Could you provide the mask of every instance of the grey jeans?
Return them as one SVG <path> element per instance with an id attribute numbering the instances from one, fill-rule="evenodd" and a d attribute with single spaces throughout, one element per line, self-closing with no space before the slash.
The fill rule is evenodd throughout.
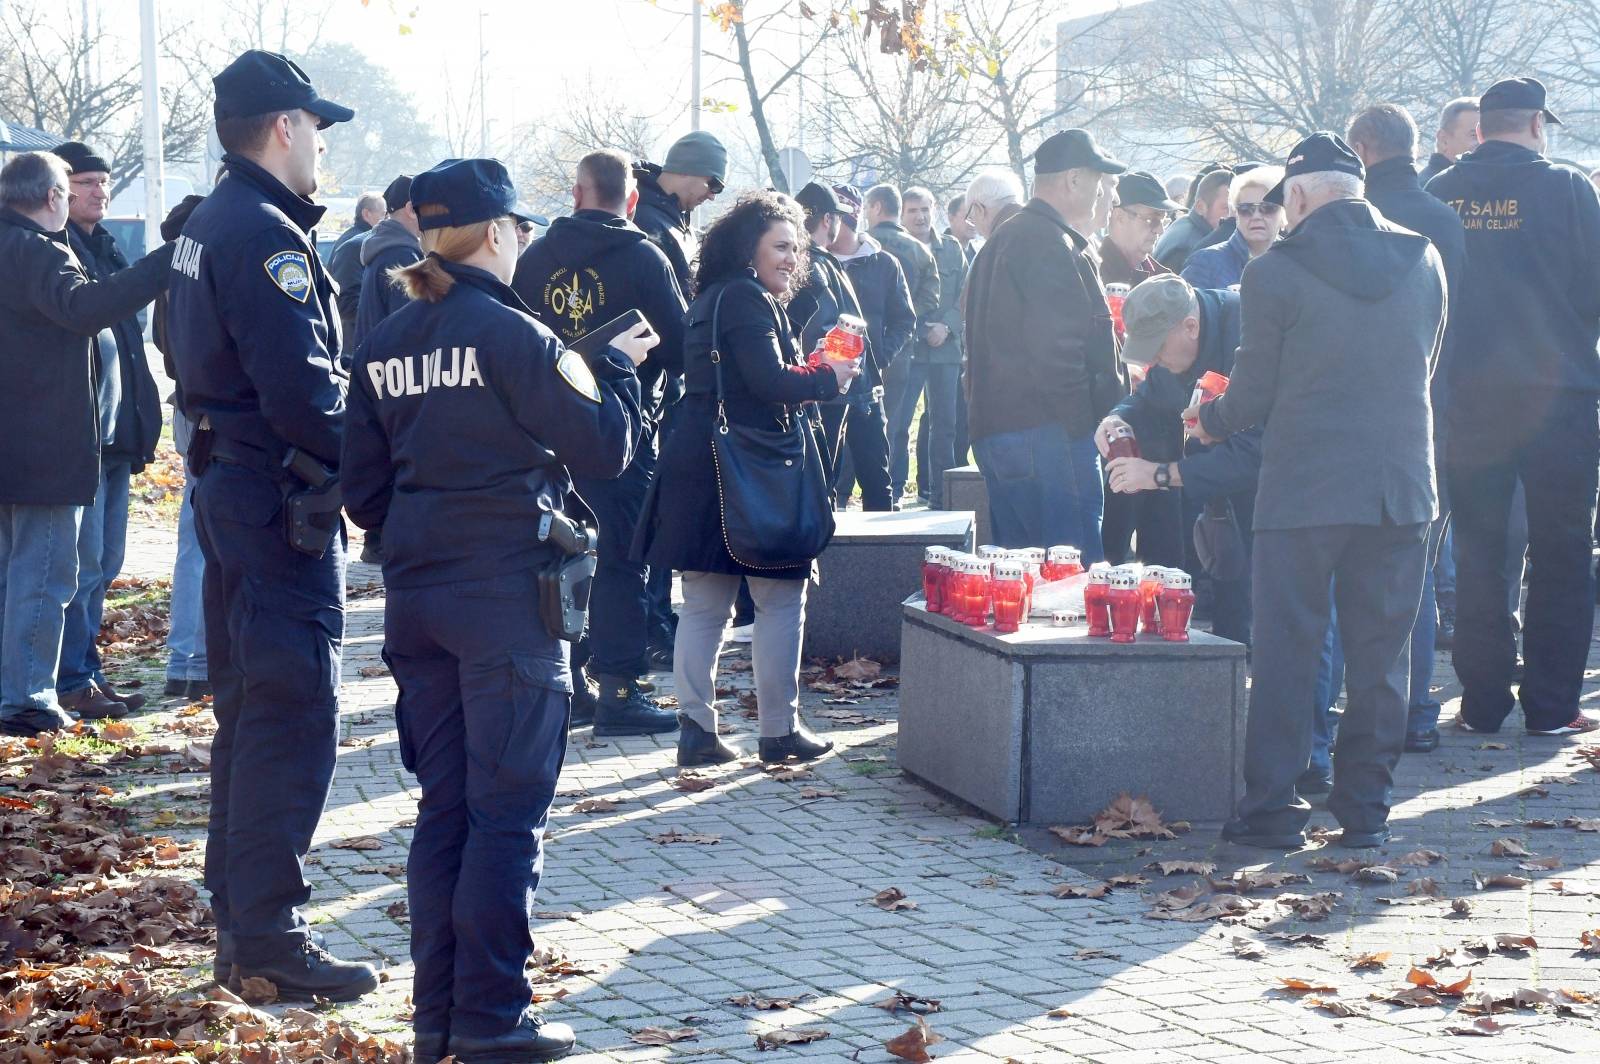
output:
<path id="1" fill-rule="evenodd" d="M 746 579 L 755 605 L 753 660 L 761 738 L 773 738 L 791 734 L 798 720 L 799 678 L 806 584 L 805 580 L 780 580 L 702 572 L 682 573 L 683 606 L 680 610 L 674 653 L 674 678 L 679 710 L 705 730 L 716 733 L 716 670 L 725 628 L 731 616 L 741 579 Z"/>

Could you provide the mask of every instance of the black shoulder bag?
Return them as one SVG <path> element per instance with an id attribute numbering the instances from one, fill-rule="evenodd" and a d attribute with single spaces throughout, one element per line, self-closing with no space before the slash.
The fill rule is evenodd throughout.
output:
<path id="1" fill-rule="evenodd" d="M 807 419 L 785 409 L 783 429 L 754 428 L 729 422 L 725 406 L 719 314 L 725 286 L 713 304 L 711 360 L 715 371 L 717 410 L 712 444 L 724 541 L 728 553 L 737 564 L 754 570 L 777 570 L 809 565 L 827 546 L 836 530 L 820 450 Z M 775 326 L 781 335 L 783 324 L 774 312 Z"/>

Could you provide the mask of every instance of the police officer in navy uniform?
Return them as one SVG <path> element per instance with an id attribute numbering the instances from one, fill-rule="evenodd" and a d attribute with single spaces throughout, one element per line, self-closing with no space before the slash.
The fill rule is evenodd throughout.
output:
<path id="1" fill-rule="evenodd" d="M 199 426 L 189 450 L 198 536 L 205 559 L 204 604 L 217 730 L 212 749 L 211 798 L 205 876 L 218 928 L 217 979 L 267 978 L 283 998 L 348 1000 L 377 988 L 373 966 L 336 960 L 314 941 L 301 910 L 311 896 L 302 865 L 329 792 L 336 756 L 340 653 L 343 636 L 345 547 L 335 502 L 322 516 L 321 536 L 300 537 L 288 518 L 338 467 L 347 378 L 339 368 L 340 326 L 333 286 L 315 250 L 314 228 L 325 210 L 312 202 L 323 127 L 353 118 L 352 110 L 321 99 L 302 70 L 280 54 L 247 50 L 214 79 L 217 134 L 225 153 L 223 178 L 187 220 L 174 253 L 167 326 L 183 412 Z"/>
<path id="2" fill-rule="evenodd" d="M 575 167 L 574 214 L 559 219 L 519 258 L 512 286 L 537 319 L 565 342 L 571 342 L 627 312 L 638 310 L 662 338 L 639 373 L 647 422 L 644 436 L 622 477 L 596 478 L 579 474 L 576 488 L 599 524 L 598 566 L 591 595 L 587 671 L 599 684 L 598 704 L 586 715 L 575 698 L 573 724 L 593 722 L 596 737 L 674 732 L 678 726 L 676 713 L 651 703 L 639 681 L 651 669 L 646 649 L 649 633 L 648 568 L 629 557 L 632 538 L 656 469 L 658 432 L 666 381 L 681 375 L 685 302 L 667 255 L 628 219 L 640 195 L 629 159 L 617 150 L 599 150 L 584 156 Z"/>
<path id="3" fill-rule="evenodd" d="M 656 338 L 646 324 L 594 354 L 592 367 L 541 325 L 509 286 L 517 262 L 516 223 L 527 216 L 503 166 L 492 159 L 450 160 L 417 177 L 412 188 L 428 257 L 400 273 L 412 300 L 376 328 L 356 353 L 343 455 L 345 503 L 357 525 L 385 528 L 386 656 L 401 691 L 396 711 L 402 762 L 418 776 L 423 794 L 408 866 L 417 1061 L 434 1062 L 448 1052 L 461 1064 L 555 1060 L 572 1049 L 573 1033 L 564 1024 L 540 1024 L 528 1011 L 532 988 L 523 970 L 532 951 L 528 917 L 542 866 L 542 838 L 563 758 L 572 687 L 567 648 L 541 623 L 539 575 L 561 557 L 541 528 L 562 527 L 573 475 L 614 479 L 632 460 L 645 422 L 636 372 Z"/>

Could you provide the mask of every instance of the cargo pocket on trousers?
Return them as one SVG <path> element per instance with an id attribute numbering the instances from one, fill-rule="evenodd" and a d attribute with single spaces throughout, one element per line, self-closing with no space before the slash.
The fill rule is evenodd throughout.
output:
<path id="1" fill-rule="evenodd" d="M 506 697 L 490 719 L 480 720 L 477 729 L 469 728 L 468 751 L 489 790 L 502 794 L 516 794 L 547 803 L 554 792 L 565 751 L 568 717 L 570 713 L 570 688 L 562 659 L 512 653 L 506 663 Z"/>
<path id="2" fill-rule="evenodd" d="M 416 753 L 414 741 L 408 722 L 409 715 L 406 696 L 403 687 L 397 695 L 395 706 L 395 717 L 398 749 L 403 767 L 412 774 L 416 774 Z M 386 648 L 380 654 L 392 676 L 396 674 L 394 663 Z"/>

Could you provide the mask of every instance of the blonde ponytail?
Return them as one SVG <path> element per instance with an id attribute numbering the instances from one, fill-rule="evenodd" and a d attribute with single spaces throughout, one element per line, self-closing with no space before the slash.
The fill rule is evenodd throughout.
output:
<path id="1" fill-rule="evenodd" d="M 489 222 L 478 222 L 463 226 L 453 226 L 423 230 L 419 239 L 425 255 L 423 259 L 411 265 L 391 268 L 388 275 L 392 283 L 402 286 L 409 298 L 435 304 L 443 299 L 455 283 L 455 278 L 441 267 L 440 260 L 459 261 L 472 254 L 482 245 L 486 224 L 497 224 L 504 219 L 495 219 Z M 419 219 L 448 213 L 448 208 L 437 204 L 422 204 L 415 207 Z"/>

